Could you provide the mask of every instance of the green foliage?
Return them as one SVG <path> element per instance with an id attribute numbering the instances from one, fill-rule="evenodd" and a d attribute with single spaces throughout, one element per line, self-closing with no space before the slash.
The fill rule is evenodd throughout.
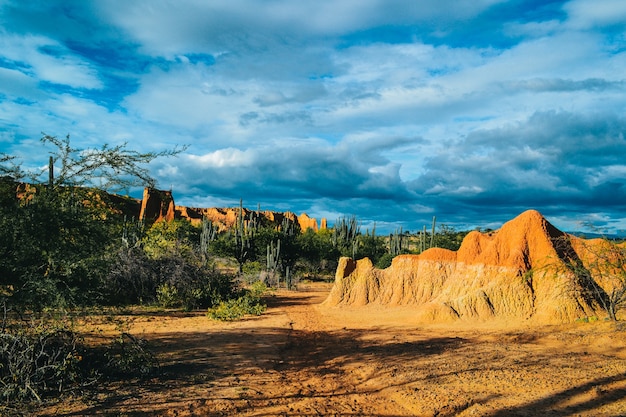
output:
<path id="1" fill-rule="evenodd" d="M 176 287 L 167 283 L 165 283 L 157 287 L 156 291 L 158 304 L 166 308 L 170 308 L 178 306 L 180 303 L 180 297 L 178 291 Z"/>
<path id="2" fill-rule="evenodd" d="M 390 253 L 385 253 L 379 258 L 375 264 L 375 267 L 380 269 L 384 269 L 390 266 L 394 257 L 395 256 Z"/>
<path id="3" fill-rule="evenodd" d="M 189 253 L 183 254 L 175 252 L 163 255 L 155 259 L 149 257 L 140 249 L 119 251 L 116 259 L 111 268 L 105 288 L 108 295 L 107 299 L 114 301 L 119 305 L 132 304 L 146 304 L 157 302 L 162 306 L 167 308 L 180 307 L 186 310 L 209 307 L 223 299 L 227 299 L 233 291 L 233 280 L 231 276 L 221 272 L 205 262 L 199 254 Z M 178 248 L 185 245 L 179 243 Z"/>
<path id="4" fill-rule="evenodd" d="M 114 240 L 115 222 L 106 209 L 96 204 L 87 205 L 83 202 L 93 196 L 93 190 L 63 188 L 55 190 L 39 187 L 28 199 L 1 207 L 0 234 L 0 284 L 14 288 L 12 301 L 16 304 L 38 310 L 47 307 L 89 303 L 98 298 L 97 284 L 106 271 L 105 255 L 109 244 Z"/>
<path id="5" fill-rule="evenodd" d="M 107 260 L 111 249 L 119 239 L 123 221 L 105 203 L 106 196 L 98 189 L 85 187 L 97 183 L 103 189 L 117 185 L 124 187 L 138 183 L 151 184 L 155 181 L 149 177 L 147 168 L 141 166 L 158 157 L 178 154 L 177 150 L 158 153 L 139 153 L 126 149 L 125 145 L 113 147 L 105 145 L 99 149 L 79 149 L 71 147 L 69 136 L 61 140 L 45 134 L 41 140 L 44 145 L 53 144 L 46 182 L 29 186 L 20 185 L 21 198 L 15 193 L 19 186 L 12 180 L 27 176 L 36 183 L 45 171 L 24 173 L 10 156 L 0 156 L 0 171 L 13 177 L 1 180 L 0 189 L 2 204 L 0 208 L 0 286 L 11 289 L 10 303 L 23 309 L 38 310 L 48 307 L 61 307 L 96 303 L 102 300 L 100 289 L 109 268 Z"/>
<path id="6" fill-rule="evenodd" d="M 57 396 L 92 383 L 103 377 L 145 377 L 153 374 L 159 369 L 158 362 L 143 340 L 126 333 L 122 333 L 108 344 L 97 346 L 86 344 L 66 319 L 53 319 L 43 316 L 40 320 L 28 322 L 14 320 L 0 331 L 0 400 L 15 405 L 33 402 L 41 402 L 52 396 Z M 6 315 L 3 322 L 7 324 Z"/>
<path id="7" fill-rule="evenodd" d="M 149 258 L 156 259 L 174 254 L 179 254 L 184 257 L 193 257 L 196 250 L 194 243 L 198 241 L 200 232 L 197 228 L 193 227 L 189 221 L 185 220 L 175 220 L 170 222 L 166 221 L 160 221 L 153 224 L 146 232 L 141 242 L 143 249 Z"/>
<path id="8" fill-rule="evenodd" d="M 338 259 L 341 255 L 333 244 L 333 231 L 330 229 L 323 229 L 317 232 L 309 229 L 307 231 L 296 238 L 296 244 L 299 249 L 299 262 L 303 271 L 308 274 L 313 275 L 332 274 L 336 268 Z"/>
<path id="9" fill-rule="evenodd" d="M 378 261 L 380 257 L 384 255 L 387 251 L 384 237 L 380 236 L 361 235 L 357 241 L 358 245 L 355 254 L 357 259 L 368 257 L 374 264 Z"/>
<path id="10" fill-rule="evenodd" d="M 220 302 L 217 306 L 209 309 L 207 314 L 209 318 L 222 321 L 230 321 L 239 319 L 247 315 L 251 315 L 260 316 L 266 309 L 266 305 L 261 302 L 258 290 L 254 291 L 246 291 L 241 295 L 239 297 Z"/>
<path id="11" fill-rule="evenodd" d="M 338 249 L 342 256 L 348 256 L 354 258 L 357 256 L 358 242 L 358 238 L 360 234 L 360 225 L 355 216 L 349 217 L 351 218 L 342 217 L 337 220 L 333 228 L 333 246 Z"/>
<path id="12" fill-rule="evenodd" d="M 465 236 L 470 232 L 466 231 L 457 231 L 452 227 L 447 226 L 443 224 L 439 226 L 439 231 L 436 238 L 437 247 L 443 248 L 455 251 L 459 249 Z"/>

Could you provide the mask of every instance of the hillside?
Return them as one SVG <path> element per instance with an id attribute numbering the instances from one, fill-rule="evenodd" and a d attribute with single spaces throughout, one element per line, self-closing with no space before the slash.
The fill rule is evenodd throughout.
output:
<path id="1" fill-rule="evenodd" d="M 569 322 L 579 318 L 602 314 L 593 280 L 581 278 L 567 266 L 573 263 L 587 265 L 593 260 L 591 248 L 600 244 L 595 241 L 585 241 L 562 232 L 553 226 L 537 211 L 529 210 L 503 225 L 498 231 L 488 233 L 470 232 L 457 252 L 432 247 L 420 255 L 402 255 L 395 258 L 389 268 L 381 270 L 374 267 L 369 259 L 354 260 L 342 257 L 336 273 L 335 284 L 324 304 L 328 306 L 358 306 L 373 305 L 396 306 L 414 306 L 416 315 L 429 322 L 461 320 L 525 320 L 544 323 Z M 611 283 L 602 281 L 596 276 L 596 281 L 607 290 Z"/>
<path id="2" fill-rule="evenodd" d="M 239 211 L 238 207 L 224 208 L 203 208 L 189 207 L 176 205 L 171 191 L 166 191 L 145 187 L 141 200 L 109 193 L 101 190 L 91 189 L 89 202 L 99 201 L 115 211 L 128 217 L 143 220 L 148 223 L 152 223 L 163 220 L 170 221 L 177 219 L 185 219 L 196 225 L 200 223 L 204 217 L 211 221 L 216 228 L 221 231 L 229 229 L 235 224 Z M 305 213 L 298 215 L 292 212 L 260 211 L 253 211 L 243 207 L 245 219 L 250 219 L 252 214 L 266 224 L 280 226 L 285 219 L 298 224 L 303 232 L 310 228 L 316 231 L 327 228 L 326 219 L 321 219 L 319 226 L 316 219 L 310 217 Z M 14 190 L 17 199 L 29 199 L 37 190 L 37 186 L 26 183 L 18 183 L 9 178 L 0 178 L 3 181 L 8 181 L 10 188 Z"/>
<path id="3" fill-rule="evenodd" d="M 194 224 L 199 224 L 204 216 L 211 221 L 218 229 L 223 230 L 229 229 L 236 223 L 238 214 L 240 208 L 198 208 L 175 205 L 171 191 L 163 191 L 145 187 L 140 207 L 139 218 L 151 222 L 162 220 L 185 219 Z M 253 213 L 266 222 L 275 225 L 281 225 L 284 219 L 299 224 L 301 230 L 306 231 L 309 227 L 315 231 L 326 228 L 326 219 L 322 219 L 319 227 L 316 219 L 309 217 L 305 212 L 300 215 L 289 212 L 261 211 L 255 212 L 243 207 L 244 218 L 249 219 Z"/>

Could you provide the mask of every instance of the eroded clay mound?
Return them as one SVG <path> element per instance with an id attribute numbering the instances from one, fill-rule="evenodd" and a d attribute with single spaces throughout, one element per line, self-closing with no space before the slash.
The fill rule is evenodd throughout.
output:
<path id="1" fill-rule="evenodd" d="M 600 310 L 588 283 L 577 278 L 566 265 L 574 260 L 586 261 L 589 256 L 582 242 L 559 231 L 536 211 L 529 210 L 503 226 L 498 232 L 486 233 L 473 232 L 468 234 L 457 252 L 436 248 L 430 249 L 419 255 L 402 255 L 394 258 L 392 265 L 384 270 L 376 269 L 368 258 L 357 261 L 347 258 L 342 258 L 337 269 L 334 286 L 324 304 L 328 306 L 348 305 L 359 306 L 374 304 L 389 306 L 416 305 L 416 315 L 427 321 L 445 321 L 463 319 L 483 320 L 496 318 L 503 319 L 528 320 L 548 323 L 573 321 L 577 318 L 598 314 Z"/>

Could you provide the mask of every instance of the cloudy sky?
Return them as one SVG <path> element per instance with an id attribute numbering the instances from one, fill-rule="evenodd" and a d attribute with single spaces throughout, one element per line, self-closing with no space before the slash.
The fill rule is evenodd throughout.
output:
<path id="1" fill-rule="evenodd" d="M 161 151 L 179 145 L 190 145 L 179 157 L 154 161 L 149 168 L 162 189 L 172 189 L 177 204 L 200 207 L 233 206 L 242 198 L 247 207 L 296 212 L 328 218 L 330 224 L 341 215 L 356 215 L 367 228 L 375 222 L 378 230 L 419 229 L 436 215 L 439 222 L 459 229 L 496 227 L 529 208 L 537 209 L 562 230 L 600 230 L 608 233 L 626 229 L 626 2 L 622 0 L 522 1 L 474 0 L 65 0 L 0 0 L 0 152 L 19 156 L 26 167 L 45 165 L 48 151 L 39 142 L 42 132 L 63 137 L 70 133 L 73 145 L 84 148 L 127 143 L 132 150 Z"/>

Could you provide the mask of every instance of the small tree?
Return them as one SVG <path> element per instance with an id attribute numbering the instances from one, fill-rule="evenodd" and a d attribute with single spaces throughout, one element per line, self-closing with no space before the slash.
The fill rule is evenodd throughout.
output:
<path id="1" fill-rule="evenodd" d="M 0 212 L 0 285 L 10 290 L 11 300 L 25 307 L 34 308 L 95 301 L 100 281 L 107 273 L 106 254 L 121 234 L 122 222 L 114 216 L 105 201 L 106 197 L 101 190 L 109 188 L 128 188 L 135 185 L 154 185 L 155 181 L 144 166 L 159 156 L 173 156 L 181 151 L 176 150 L 153 153 L 140 153 L 126 149 L 126 145 L 111 147 L 104 145 L 98 149 L 79 149 L 71 146 L 69 135 L 64 139 L 44 134 L 41 140 L 44 145 L 54 144 L 45 180 L 40 180 L 45 171 L 22 172 L 12 156 L 0 156 L 0 172 L 6 174 L 3 180 L 3 203 Z M 16 192 L 17 180 L 30 177 L 32 183 L 19 198 Z"/>
<path id="2" fill-rule="evenodd" d="M 586 289 L 586 295 L 590 301 L 597 303 L 605 310 L 611 320 L 616 321 L 619 311 L 626 307 L 626 247 L 624 243 L 618 244 L 605 238 L 588 240 L 576 238 L 566 234 L 555 239 L 555 247 L 559 260 L 556 264 L 550 264 L 546 267 L 556 267 L 557 272 L 569 274 L 577 281 L 576 283 Z"/>
<path id="3" fill-rule="evenodd" d="M 626 307 L 626 248 L 624 244 L 620 245 L 607 239 L 598 239 L 583 243 L 583 249 L 585 258 L 584 262 L 570 262 L 570 266 L 576 273 L 578 277 L 583 279 L 591 288 L 596 298 L 602 305 L 611 320 L 616 321 L 618 312 Z"/>

